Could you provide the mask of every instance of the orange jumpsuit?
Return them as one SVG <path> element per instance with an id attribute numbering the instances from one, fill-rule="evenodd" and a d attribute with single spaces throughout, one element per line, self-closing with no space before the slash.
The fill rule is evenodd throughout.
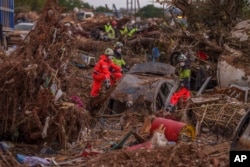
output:
<path id="1" fill-rule="evenodd" d="M 185 87 L 181 87 L 176 93 L 175 92 L 171 98 L 170 103 L 170 104 L 174 106 L 176 106 L 180 98 L 183 97 L 183 101 L 188 101 L 186 100 L 190 98 L 190 91 Z"/>
<path id="2" fill-rule="evenodd" d="M 95 97 L 98 96 L 101 86 L 102 82 L 106 79 L 109 79 L 112 87 L 112 85 L 114 85 L 116 81 L 120 79 L 122 77 L 121 68 L 113 63 L 106 55 L 101 55 L 99 60 L 95 66 L 92 75 L 93 79 L 93 83 L 90 95 L 91 97 Z"/>

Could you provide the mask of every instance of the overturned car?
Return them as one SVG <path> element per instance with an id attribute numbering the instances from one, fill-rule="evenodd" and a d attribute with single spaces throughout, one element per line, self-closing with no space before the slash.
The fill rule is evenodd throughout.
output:
<path id="1" fill-rule="evenodd" d="M 169 64 L 158 62 L 146 62 L 148 63 L 136 64 L 125 74 L 112 93 L 105 106 L 100 113 L 103 114 L 114 114 L 121 113 L 128 109 L 134 111 L 142 111 L 140 110 L 148 111 L 151 113 L 160 110 L 165 109 L 168 105 L 171 97 L 174 92 L 178 89 L 179 83 L 178 77 L 175 76 L 175 68 Z"/>

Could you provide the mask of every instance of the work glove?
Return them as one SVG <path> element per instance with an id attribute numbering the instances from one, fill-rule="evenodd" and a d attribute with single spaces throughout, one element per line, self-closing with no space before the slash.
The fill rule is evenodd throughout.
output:
<path id="1" fill-rule="evenodd" d="M 110 88 L 110 79 L 105 79 L 104 83 L 107 90 L 108 89 Z"/>

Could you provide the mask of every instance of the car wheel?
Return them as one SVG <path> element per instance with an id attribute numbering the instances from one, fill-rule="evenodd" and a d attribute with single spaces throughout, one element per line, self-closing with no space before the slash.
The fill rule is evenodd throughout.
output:
<path id="1" fill-rule="evenodd" d="M 170 57 L 170 64 L 174 66 L 176 66 L 178 63 L 178 59 L 177 61 L 178 56 L 182 53 L 177 51 L 175 52 L 173 52 Z"/>

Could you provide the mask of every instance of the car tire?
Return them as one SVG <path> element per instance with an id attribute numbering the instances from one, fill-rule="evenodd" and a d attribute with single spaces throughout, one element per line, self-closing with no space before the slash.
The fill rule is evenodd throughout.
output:
<path id="1" fill-rule="evenodd" d="M 178 64 L 178 60 L 177 59 L 180 54 L 182 53 L 178 51 L 176 51 L 172 53 L 170 57 L 170 63 L 172 66 L 176 66 Z"/>

